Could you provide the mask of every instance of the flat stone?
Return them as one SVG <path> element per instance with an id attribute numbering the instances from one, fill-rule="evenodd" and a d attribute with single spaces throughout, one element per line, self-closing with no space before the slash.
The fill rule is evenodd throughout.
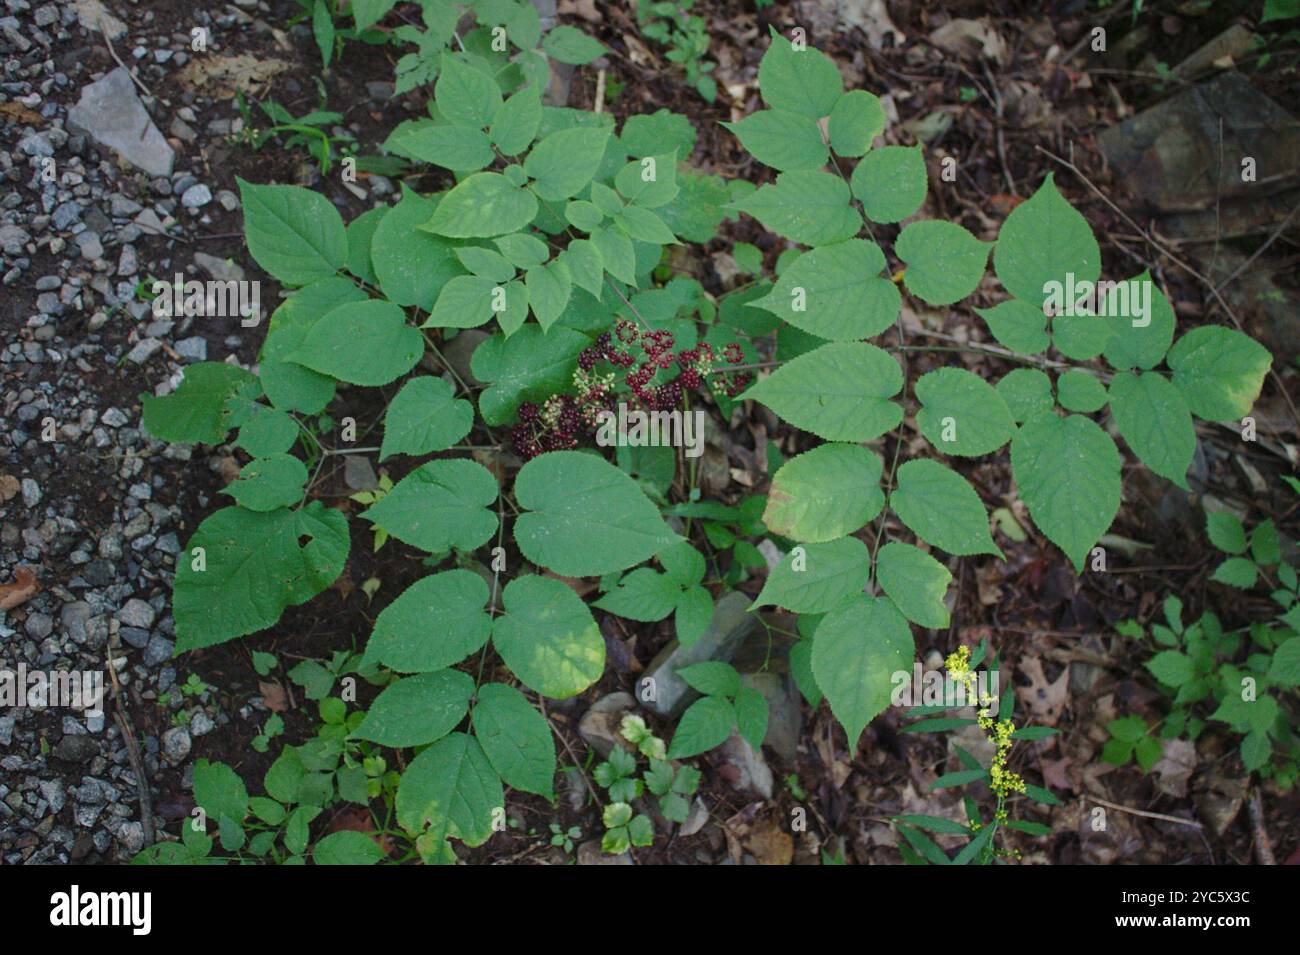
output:
<path id="1" fill-rule="evenodd" d="M 659 717 L 675 718 L 697 695 L 676 672 L 689 665 L 710 660 L 729 662 L 746 638 L 758 625 L 757 615 L 747 612 L 752 599 L 741 593 L 731 592 L 718 601 L 708 630 L 689 648 L 682 647 L 676 639 L 670 642 L 651 663 L 638 683 L 638 695 L 644 699 L 645 694 L 639 691 L 649 680 L 653 680 L 654 698 L 645 701 L 645 705 Z"/>
<path id="2" fill-rule="evenodd" d="M 99 143 L 116 151 L 123 159 L 153 176 L 170 176 L 175 156 L 172 149 L 149 116 L 139 98 L 129 73 L 124 67 L 119 67 L 99 80 L 82 88 L 80 100 L 68 113 L 68 123 L 82 129 Z"/>

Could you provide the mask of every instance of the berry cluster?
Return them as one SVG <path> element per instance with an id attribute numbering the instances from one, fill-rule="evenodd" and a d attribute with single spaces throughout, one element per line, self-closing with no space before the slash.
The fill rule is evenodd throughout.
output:
<path id="1" fill-rule="evenodd" d="M 708 343 L 674 352 L 675 338 L 667 329 L 641 330 L 632 321 L 619 320 L 613 332 L 600 335 L 593 346 L 581 351 L 573 380 L 577 395 L 556 394 L 540 405 L 531 402 L 521 405 L 511 439 L 518 453 L 527 460 L 548 451 L 576 448 L 579 435 L 594 435 L 601 410 L 614 410 L 616 372 L 625 371 L 624 379 L 632 394 L 630 403 L 649 411 L 668 411 L 678 407 L 685 392 L 703 388 L 719 357 Z M 753 378 L 750 372 L 732 372 L 720 381 L 721 390 L 730 398 L 740 393 Z M 744 355 L 738 342 L 727 343 L 720 360 L 729 365 L 741 364 Z M 672 367 L 675 363 L 681 372 L 676 378 L 658 385 L 650 384 L 658 372 Z M 616 371 L 597 372 L 602 361 Z"/>

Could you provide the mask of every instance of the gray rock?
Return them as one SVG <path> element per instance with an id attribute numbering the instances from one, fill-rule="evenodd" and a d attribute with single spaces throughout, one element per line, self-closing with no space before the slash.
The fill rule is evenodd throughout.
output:
<path id="1" fill-rule="evenodd" d="M 14 256 L 22 254 L 26 243 L 30 241 L 30 234 L 19 226 L 6 224 L 8 225 L 0 225 L 0 248 L 8 255 Z"/>
<path id="2" fill-rule="evenodd" d="M 61 204 L 56 207 L 51 217 L 51 223 L 56 229 L 65 230 L 80 220 L 82 213 L 82 208 L 78 203 L 70 201 Z"/>
<path id="3" fill-rule="evenodd" d="M 802 714 L 798 692 L 790 676 L 771 672 L 759 672 L 740 676 L 742 684 L 758 691 L 768 703 L 769 716 L 767 730 L 762 744 L 771 748 L 785 763 L 793 765 L 802 727 Z"/>
<path id="4" fill-rule="evenodd" d="M 645 705 L 659 717 L 675 718 L 697 694 L 675 672 L 690 665 L 708 660 L 730 661 L 745 639 L 758 625 L 758 617 L 746 610 L 752 601 L 744 594 L 732 591 L 717 602 L 709 628 L 690 648 L 683 648 L 676 639 L 669 643 L 651 663 L 638 683 L 638 693 L 645 701 Z M 653 699 L 645 699 L 646 695 L 640 688 L 653 687 Z"/>
<path id="5" fill-rule="evenodd" d="M 368 458 L 358 455 L 347 455 L 344 459 L 344 481 L 347 486 L 355 491 L 373 490 L 378 487 L 378 479 Z"/>
<path id="6" fill-rule="evenodd" d="M 144 654 L 144 662 L 146 666 L 156 666 L 169 660 L 174 652 L 174 643 L 161 636 L 154 635 L 149 641 Z"/>
<path id="7" fill-rule="evenodd" d="M 175 351 L 184 359 L 198 362 L 205 361 L 207 357 L 207 344 L 205 339 L 196 335 L 177 341 L 174 346 Z"/>
<path id="8" fill-rule="evenodd" d="M 120 638 L 129 645 L 137 649 L 146 649 L 150 640 L 150 633 L 147 629 L 136 627 L 125 626 L 120 628 L 119 633 Z"/>
<path id="9" fill-rule="evenodd" d="M 182 205 L 186 208 L 198 209 L 212 201 L 212 195 L 210 190 L 205 184 L 196 184 L 185 190 L 181 198 Z"/>
<path id="10" fill-rule="evenodd" d="M 156 613 L 150 604 L 139 598 L 132 598 L 116 613 L 117 619 L 125 626 L 138 627 L 146 630 L 151 628 L 156 618 Z"/>
<path id="11" fill-rule="evenodd" d="M 16 723 L 16 718 L 11 716 L 0 718 L 0 746 L 8 747 L 12 742 L 13 734 Z"/>
<path id="12" fill-rule="evenodd" d="M 598 700 L 584 715 L 579 723 L 578 731 L 583 740 L 603 758 L 607 758 L 615 745 L 626 745 L 619 734 L 619 729 L 623 716 L 634 708 L 636 702 L 631 695 L 625 692 L 619 691 L 607 695 Z"/>
<path id="13" fill-rule="evenodd" d="M 131 855 L 138 853 L 144 846 L 144 832 L 142 823 L 135 821 L 129 821 L 121 824 L 117 829 L 116 836 L 126 852 Z"/>
<path id="14" fill-rule="evenodd" d="M 19 150 L 28 156 L 37 157 L 35 156 L 46 157 L 53 156 L 55 149 L 44 134 L 37 132 L 27 136 L 18 143 Z"/>
<path id="15" fill-rule="evenodd" d="M 81 763 L 86 762 L 99 754 L 99 744 L 96 739 L 86 734 L 77 734 L 73 735 L 65 735 L 54 750 L 54 755 L 61 760 L 72 763 Z"/>
<path id="16" fill-rule="evenodd" d="M 136 343 L 127 355 L 127 359 L 137 364 L 143 364 L 161 349 L 163 343 L 156 338 L 148 337 Z"/>
<path id="17" fill-rule="evenodd" d="M 49 615 L 41 613 L 30 613 L 26 622 L 26 631 L 29 637 L 38 641 L 44 640 L 53 630 L 53 619 Z"/>
<path id="18" fill-rule="evenodd" d="M 192 735 L 196 737 L 206 735 L 215 729 L 216 725 L 204 710 L 198 710 L 190 720 L 190 731 Z"/>
<path id="19" fill-rule="evenodd" d="M 124 412 L 115 407 L 111 407 L 103 413 L 100 419 L 102 423 L 114 428 L 120 428 L 128 423 L 129 419 Z"/>
<path id="20" fill-rule="evenodd" d="M 774 778 L 760 751 L 756 751 L 736 731 L 717 751 L 724 764 L 721 774 L 736 791 L 751 792 L 770 800 L 773 794 Z"/>
<path id="21" fill-rule="evenodd" d="M 192 747 L 192 740 L 188 728 L 184 726 L 177 726 L 169 729 L 162 734 L 161 743 L 163 755 L 174 764 L 181 762 L 189 755 Z"/>
<path id="22" fill-rule="evenodd" d="M 39 504 L 42 497 L 42 492 L 38 483 L 34 480 L 30 478 L 23 478 L 21 481 L 21 490 L 23 501 L 26 507 L 30 508 L 34 508 Z"/>
<path id="23" fill-rule="evenodd" d="M 83 130 L 100 144 L 114 150 L 124 159 L 152 176 L 170 176 L 174 161 L 174 152 L 149 116 L 139 98 L 126 67 L 119 67 L 99 80 L 82 88 L 79 102 L 68 113 L 69 124 Z"/>
<path id="24" fill-rule="evenodd" d="M 75 601 L 64 605 L 60 614 L 61 624 L 66 635 L 76 643 L 81 644 L 85 643 L 88 635 L 87 627 L 92 615 L 92 609 L 86 601 Z"/>

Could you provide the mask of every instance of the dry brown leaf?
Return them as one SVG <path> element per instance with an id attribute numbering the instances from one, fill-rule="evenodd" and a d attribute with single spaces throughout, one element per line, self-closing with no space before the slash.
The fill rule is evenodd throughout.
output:
<path id="1" fill-rule="evenodd" d="M 19 565 L 15 571 L 15 582 L 6 584 L 0 584 L 0 611 L 6 611 L 22 604 L 33 597 L 40 591 L 41 587 L 34 574 L 28 567 Z"/>
<path id="2" fill-rule="evenodd" d="M 282 713 L 288 711 L 289 707 L 286 690 L 278 680 L 272 681 L 259 681 L 259 692 L 267 709 L 274 713 Z"/>
<path id="3" fill-rule="evenodd" d="M 6 101 L 0 104 L 0 115 L 6 116 L 19 123 L 37 126 L 45 126 L 45 119 L 38 113 L 15 101 Z"/>
<path id="4" fill-rule="evenodd" d="M 1198 763 L 1198 757 L 1194 743 L 1180 739 L 1163 740 L 1163 756 L 1153 767 L 1156 787 L 1163 792 L 1176 798 L 1184 798 L 1187 794 L 1189 780 Z"/>
<path id="5" fill-rule="evenodd" d="M 1068 697 L 1069 668 L 1064 667 L 1055 682 L 1049 682 L 1044 673 L 1041 660 L 1035 656 L 1023 656 L 1019 662 L 1019 670 L 1030 682 L 1029 688 L 1021 688 L 1016 697 L 1026 699 L 1036 725 L 1055 727 L 1063 713 Z"/>
<path id="6" fill-rule="evenodd" d="M 218 56 L 208 55 L 190 60 L 179 74 L 181 82 L 192 89 L 201 89 L 209 95 L 222 99 L 234 98 L 238 90 L 248 95 L 256 94 L 271 78 L 289 69 L 290 64 L 280 59 L 269 57 L 256 57 L 249 54 L 240 54 L 232 56 Z"/>

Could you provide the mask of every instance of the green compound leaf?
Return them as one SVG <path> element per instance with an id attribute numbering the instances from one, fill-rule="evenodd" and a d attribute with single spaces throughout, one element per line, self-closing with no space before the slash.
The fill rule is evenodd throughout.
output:
<path id="1" fill-rule="evenodd" d="M 446 125 L 423 119 L 404 121 L 391 133 L 383 145 L 387 151 L 419 162 L 427 163 L 458 172 L 470 172 L 480 170 L 491 164 L 495 156 L 487 135 L 479 129 L 462 126 Z"/>
<path id="2" fill-rule="evenodd" d="M 999 380 L 996 386 L 997 393 L 1002 396 L 1017 423 L 1022 423 L 1041 411 L 1049 411 L 1053 408 L 1052 382 L 1045 373 L 1038 369 L 1020 368 L 1012 371 Z"/>
<path id="3" fill-rule="evenodd" d="M 580 352 L 590 345 L 590 339 L 580 333 L 564 327 L 554 327 L 546 331 L 535 325 L 525 325 L 508 338 L 498 334 L 482 342 L 471 357 L 471 371 L 475 378 L 491 384 L 479 396 L 479 409 L 486 424 L 497 427 L 510 421 L 521 402 L 542 400 L 570 385 Z"/>
<path id="4" fill-rule="evenodd" d="M 635 482 L 621 470 L 597 456 L 575 451 L 561 451 L 541 455 L 524 464 L 515 481 L 515 498 L 526 511 L 515 520 L 515 539 L 524 557 L 561 575 L 575 577 L 600 575 L 638 565 L 679 540 Z"/>
<path id="5" fill-rule="evenodd" d="M 617 190 L 630 202 L 647 209 L 660 207 L 672 201 L 681 191 L 677 181 L 677 161 L 675 151 L 665 154 L 648 156 L 636 161 L 630 162 L 617 173 L 614 180 Z"/>
<path id="6" fill-rule="evenodd" d="M 610 126 L 579 127 L 557 131 L 546 136 L 532 149 L 524 163 L 524 170 L 534 181 L 532 187 L 538 196 L 547 201 L 560 201 L 575 195 L 590 183 L 601 163 L 610 134 Z"/>
<path id="7" fill-rule="evenodd" d="M 241 822 L 248 813 L 249 799 L 244 781 L 227 764 L 200 759 L 195 765 L 193 775 L 193 791 L 195 803 L 211 818 L 225 817 L 236 823 Z"/>
<path id="8" fill-rule="evenodd" d="M 353 734 L 356 738 L 368 740 L 392 747 L 410 747 L 430 743 L 449 734 L 468 713 L 469 702 L 475 691 L 474 679 L 460 670 L 444 669 L 397 680 L 384 689 L 370 706 L 363 721 Z"/>
<path id="9" fill-rule="evenodd" d="M 525 278 L 528 302 L 534 315 L 544 330 L 548 330 L 561 316 L 569 302 L 572 291 L 572 276 L 565 262 L 558 259 L 547 265 L 528 269 Z"/>
<path id="10" fill-rule="evenodd" d="M 770 489 L 763 521 L 773 533 L 801 542 L 827 542 L 854 532 L 878 515 L 884 504 L 884 494 L 880 487 L 883 465 L 877 453 L 856 445 L 834 443 L 821 446 L 790 459 L 777 471 Z"/>
<path id="11" fill-rule="evenodd" d="M 760 63 L 758 78 L 762 98 L 769 107 L 790 111 L 815 120 L 830 115 L 843 92 L 843 80 L 835 63 L 819 51 L 810 47 L 795 49 L 791 42 L 772 28 L 770 44 Z"/>
<path id="12" fill-rule="evenodd" d="M 324 195 L 302 187 L 286 185 L 255 185 L 237 178 L 245 219 L 245 234 L 250 255 L 264 270 L 285 284 L 297 286 L 335 275 L 347 262 L 347 236 L 340 213 Z"/>
<path id="13" fill-rule="evenodd" d="M 1053 175 L 1049 173 L 1043 184 L 1031 198 L 1017 206 L 1002 225 L 993 255 L 994 270 L 1001 283 L 1014 296 L 1040 309 L 1048 297 L 1051 282 L 1066 286 L 1072 272 L 1075 281 L 1095 282 L 1100 275 L 1100 250 L 1087 220 L 1069 204 L 1056 188 Z"/>
<path id="14" fill-rule="evenodd" d="M 546 720 L 521 692 L 514 688 L 500 683 L 490 683 L 479 688 L 472 718 L 474 733 L 490 762 L 506 784 L 516 789 L 552 798 L 554 778 L 557 768 L 554 740 Z"/>
<path id="15" fill-rule="evenodd" d="M 686 588 L 699 583 L 704 579 L 707 568 L 704 556 L 684 539 L 679 543 L 665 549 L 658 554 L 658 559 L 668 577 Z"/>
<path id="16" fill-rule="evenodd" d="M 1043 310 L 1018 299 L 1010 299 L 988 309 L 975 309 L 988 326 L 991 333 L 999 343 L 1019 354 L 1032 355 L 1046 351 L 1050 341 L 1047 331 L 1047 316 Z"/>
<path id="17" fill-rule="evenodd" d="M 290 450 L 298 437 L 299 429 L 297 422 L 292 416 L 282 411 L 263 408 L 241 427 L 235 444 L 254 457 L 260 457 L 284 453 Z"/>
<path id="18" fill-rule="evenodd" d="M 473 407 L 468 401 L 455 399 L 455 389 L 449 382 L 430 376 L 423 376 L 409 380 L 392 400 L 385 414 L 384 431 L 380 457 L 382 461 L 396 454 L 421 455 L 449 448 L 468 434 L 473 424 Z"/>
<path id="19" fill-rule="evenodd" d="M 883 132 L 886 124 L 885 112 L 878 96 L 862 90 L 852 90 L 840 96 L 830 114 L 828 124 L 828 133 L 831 145 L 836 154 L 845 157 L 856 157 L 864 155 L 870 148 L 873 140 Z"/>
<path id="20" fill-rule="evenodd" d="M 903 279 L 909 291 L 931 305 L 947 305 L 962 299 L 975 290 L 983 276 L 991 244 L 982 242 L 961 226 L 943 220 L 925 220 L 911 223 L 904 227 L 895 245 L 895 253 L 907 266 Z"/>
<path id="21" fill-rule="evenodd" d="M 775 605 L 799 614 L 826 612 L 835 607 L 848 597 L 861 593 L 867 582 L 870 570 L 870 556 L 865 544 L 857 538 L 847 537 L 825 543 L 801 545 L 795 548 L 772 569 L 763 588 L 751 609 L 768 605 Z"/>
<path id="22" fill-rule="evenodd" d="M 665 109 L 661 109 L 652 114 L 640 114 L 627 117 L 619 137 L 631 156 L 640 158 L 674 150 L 681 157 L 688 158 L 693 151 L 697 133 L 688 118 Z"/>
<path id="23" fill-rule="evenodd" d="M 1094 421 L 1076 414 L 1063 419 L 1048 411 L 1027 420 L 1011 445 L 1012 472 L 1020 494 L 1037 528 L 1066 554 L 1080 573 L 1088 552 L 1111 525 L 1120 505 L 1122 460 L 1111 438 Z"/>
<path id="24" fill-rule="evenodd" d="M 491 619 L 485 609 L 489 594 L 488 585 L 477 573 L 463 569 L 454 569 L 425 577 L 411 585 L 378 615 L 365 654 L 366 661 L 375 660 L 399 672 L 408 673 L 432 672 L 455 665 L 483 647 L 491 632 Z"/>
<path id="25" fill-rule="evenodd" d="M 1163 376 L 1153 372 L 1146 372 L 1140 375 L 1121 373 L 1112 381 L 1109 393 L 1112 412 L 1121 435 L 1146 466 L 1183 488 L 1188 489 L 1186 474 L 1195 451 L 1196 436 L 1191 414 L 1182 393 Z"/>
<path id="26" fill-rule="evenodd" d="M 779 316 L 790 324 L 829 341 L 854 341 L 880 334 L 894 324 L 900 312 L 901 294 L 894 283 L 880 276 L 886 260 L 878 247 L 870 241 L 852 239 L 814 249 L 798 257 L 781 275 L 777 283 L 766 296 L 746 304 Z"/>
<path id="27" fill-rule="evenodd" d="M 1257 580 L 1257 568 L 1253 561 L 1246 558 L 1231 557 L 1221 563 L 1215 570 L 1210 579 L 1239 589 L 1248 589 L 1253 588 Z"/>
<path id="28" fill-rule="evenodd" d="M 549 257 L 550 251 L 545 242 L 533 234 L 519 233 L 500 237 L 493 240 L 502 255 L 515 268 L 524 270 L 543 264 Z"/>
<path id="29" fill-rule="evenodd" d="M 959 456 L 978 456 L 998 450 L 1011 439 L 1016 430 L 1011 412 L 1002 396 L 980 377 L 962 368 L 941 368 L 922 376 L 915 385 L 916 396 L 922 405 L 916 416 L 918 427 L 935 448 L 947 454 Z"/>
<path id="30" fill-rule="evenodd" d="M 443 459 L 426 463 L 398 482 L 389 493 L 359 516 L 383 528 L 399 540 L 432 553 L 443 553 L 452 548 L 468 551 L 483 545 L 497 529 L 497 514 L 486 509 L 497 500 L 498 488 L 492 474 L 476 462 L 463 459 Z"/>
<path id="31" fill-rule="evenodd" d="M 868 153 L 857 165 L 849 179 L 853 195 L 862 202 L 865 214 L 872 222 L 885 223 L 899 222 L 918 212 L 925 200 L 928 184 L 927 174 L 921 147 L 886 146 Z"/>
<path id="32" fill-rule="evenodd" d="M 818 626 L 812 648 L 812 668 L 818 685 L 848 736 L 850 752 L 855 752 L 864 727 L 889 704 L 893 683 L 891 678 L 894 673 L 910 670 L 915 650 L 911 631 L 906 620 L 892 602 L 884 598 L 870 598 L 859 595 L 827 614 Z"/>
<path id="33" fill-rule="evenodd" d="M 745 149 L 761 162 L 778 170 L 815 169 L 825 164 L 829 157 L 817 120 L 802 114 L 778 109 L 769 109 L 756 112 L 735 123 L 720 124 L 736 135 Z"/>
<path id="34" fill-rule="evenodd" d="M 706 632 L 711 622 L 714 609 L 713 599 L 708 590 L 699 585 L 692 585 L 681 591 L 675 608 L 674 623 L 678 640 L 683 647 L 689 648 Z"/>
<path id="35" fill-rule="evenodd" d="M 506 285 L 492 278 L 481 275 L 462 275 L 450 279 L 442 288 L 429 316 L 421 327 L 468 328 L 481 326 L 495 317 L 499 319 L 513 311 L 522 311 L 526 316 L 526 305 L 523 286 L 513 282 Z M 493 307 L 501 302 L 505 308 L 499 312 Z M 517 303 L 511 301 L 512 297 L 519 299 Z"/>
<path id="36" fill-rule="evenodd" d="M 493 813 L 504 805 L 504 795 L 499 777 L 477 741 L 465 734 L 457 732 L 442 738 L 413 759 L 402 776 L 396 795 L 396 811 L 398 823 L 411 834 L 423 833 L 427 827 L 429 836 L 433 841 L 454 837 L 471 846 L 480 845 L 492 835 Z"/>
<path id="37" fill-rule="evenodd" d="M 775 183 L 763 186 L 733 204 L 735 208 L 756 218 L 767 228 L 793 241 L 812 246 L 827 245 L 853 237 L 862 227 L 862 217 L 851 207 L 849 188 L 839 177 L 818 170 L 794 170 L 779 174 Z"/>
<path id="38" fill-rule="evenodd" d="M 382 290 L 390 302 L 406 306 L 416 306 L 427 311 L 433 306 L 446 282 L 464 272 L 454 252 L 455 244 L 421 228 L 435 213 L 440 204 L 407 191 L 399 203 L 389 211 L 377 225 L 371 245 L 371 259 Z"/>
<path id="39" fill-rule="evenodd" d="M 224 442 L 231 427 L 232 411 L 227 408 L 227 401 L 243 389 L 256 386 L 257 379 L 250 373 L 236 366 L 215 362 L 204 362 L 188 366 L 184 371 L 180 386 L 170 395 L 159 397 L 147 394 L 142 397 L 143 408 L 142 421 L 145 428 L 155 438 L 174 443 L 195 443 L 218 444 Z"/>
<path id="40" fill-rule="evenodd" d="M 316 865 L 345 865 L 350 866 L 375 864 L 385 857 L 384 851 L 374 840 L 369 833 L 351 830 L 342 830 L 325 835 L 313 848 L 312 857 Z"/>
<path id="41" fill-rule="evenodd" d="M 516 156 L 522 153 L 531 145 L 537 134 L 543 115 L 540 93 L 535 85 L 529 85 L 517 91 L 499 107 L 493 117 L 489 131 L 489 140 L 506 156 Z"/>
<path id="42" fill-rule="evenodd" d="M 705 696 L 689 706 L 680 719 L 667 753 L 669 759 L 682 759 L 697 755 L 717 747 L 728 739 L 736 723 L 735 709 L 731 702 L 718 696 Z"/>
<path id="43" fill-rule="evenodd" d="M 259 458 L 242 467 L 238 480 L 232 483 L 222 492 L 231 495 L 241 507 L 260 512 L 266 512 L 298 503 L 303 498 L 303 489 L 308 479 L 307 467 L 297 458 L 287 454 L 281 453 Z"/>
<path id="44" fill-rule="evenodd" d="M 897 361 L 882 349 L 865 342 L 827 344 L 793 359 L 748 389 L 742 397 L 760 401 L 793 425 L 828 440 L 843 441 L 869 441 L 894 428 L 902 418 L 902 407 L 888 399 L 902 390 L 903 376 Z"/>
<path id="45" fill-rule="evenodd" d="M 608 52 L 604 45 L 575 27 L 561 24 L 554 27 L 547 32 L 542 42 L 542 47 L 548 56 L 559 62 L 574 65 L 584 65 L 604 55 Z"/>
<path id="46" fill-rule="evenodd" d="M 1229 554 L 1243 554 L 1247 547 L 1247 539 L 1241 520 L 1229 511 L 1222 510 L 1218 511 L 1207 511 L 1206 516 L 1207 533 L 1213 545 L 1218 549 Z"/>
<path id="47" fill-rule="evenodd" d="M 526 575 L 509 582 L 503 590 L 504 615 L 497 618 L 493 626 L 493 644 L 510 670 L 529 688 L 550 698 L 563 699 L 576 695 L 597 681 L 603 673 L 605 660 L 605 643 L 598 627 L 586 605 L 571 588 L 555 578 Z"/>
<path id="48" fill-rule="evenodd" d="M 890 506 L 906 526 L 926 542 L 955 555 L 964 556 L 987 554 L 1004 557 L 990 536 L 988 516 L 976 491 L 963 477 L 936 461 L 922 459 L 907 462 L 897 469 L 897 486 L 890 498 Z"/>
<path id="49" fill-rule="evenodd" d="M 424 351 L 424 342 L 418 330 L 406 324 L 403 309 L 389 302 L 369 300 L 340 305 L 326 313 L 313 327 L 306 341 L 287 358 L 312 370 L 352 384 L 375 386 L 388 384 L 414 367 Z"/>
<path id="50" fill-rule="evenodd" d="M 273 313 L 267 335 L 259 356 L 259 377 L 268 397 L 274 405 L 282 410 L 316 414 L 323 410 L 335 394 L 335 380 L 288 360 L 288 356 L 297 351 L 308 338 L 313 327 L 325 313 L 342 304 L 367 300 L 366 292 L 343 277 L 333 277 L 311 283 L 291 295 Z"/>
<path id="51" fill-rule="evenodd" d="M 1052 321 L 1052 340 L 1058 351 L 1066 357 L 1078 361 L 1087 361 L 1103 353 L 1113 335 L 1114 327 L 1109 320 L 1087 313 L 1077 311 L 1073 314 L 1056 315 Z"/>
<path id="52" fill-rule="evenodd" d="M 877 557 L 876 574 L 882 590 L 908 619 L 924 627 L 935 629 L 947 627 L 950 621 L 949 613 L 944 601 L 952 577 L 947 568 L 931 556 L 913 545 L 891 541 L 881 549 Z"/>
<path id="53" fill-rule="evenodd" d="M 420 228 L 435 234 L 455 238 L 492 237 L 520 231 L 533 221 L 538 211 L 537 198 L 528 190 L 515 185 L 502 174 L 490 172 L 478 172 L 464 179 L 441 199 L 429 220 Z"/>
<path id="54" fill-rule="evenodd" d="M 737 729 L 741 736 L 756 752 L 760 749 L 767 732 L 769 717 L 769 710 L 766 698 L 757 690 L 748 686 L 742 686 L 737 689 L 734 702 Z"/>
<path id="55" fill-rule="evenodd" d="M 735 696 L 740 687 L 740 678 L 738 672 L 730 664 L 719 661 L 706 661 L 681 668 L 675 672 L 692 688 L 703 694 L 730 697 Z"/>
<path id="56" fill-rule="evenodd" d="M 1109 399 L 1104 385 L 1093 375 L 1081 369 L 1071 369 L 1060 375 L 1057 380 L 1057 392 L 1060 403 L 1066 410 L 1081 412 L 1094 412 L 1103 408 Z"/>
<path id="57" fill-rule="evenodd" d="M 1268 681 L 1276 686 L 1293 687 L 1300 685 L 1300 635 L 1286 640 L 1276 647 L 1268 672 Z"/>
<path id="58" fill-rule="evenodd" d="M 298 511 L 282 509 L 261 513 L 234 506 L 220 509 L 201 522 L 178 561 L 173 597 L 178 652 L 217 644 L 270 626 L 278 620 L 286 607 L 302 604 L 331 585 L 343 569 L 349 549 L 348 522 L 342 513 L 314 500 Z"/>
<path id="59" fill-rule="evenodd" d="M 1192 330 L 1180 338 L 1169 352 L 1167 362 L 1173 373 L 1173 383 L 1183 394 L 1191 411 L 1199 417 L 1213 421 L 1236 421 L 1249 413 L 1262 388 L 1263 380 L 1271 364 L 1271 355 L 1267 349 L 1239 331 L 1221 326 L 1204 326 Z"/>
<path id="60" fill-rule="evenodd" d="M 670 615 L 676 608 L 683 586 L 669 577 L 648 568 L 636 568 L 621 579 L 615 588 L 598 600 L 593 605 L 622 618 L 646 622 L 658 621 Z"/>
<path id="61" fill-rule="evenodd" d="M 1165 356 L 1173 339 L 1177 319 L 1169 301 L 1151 279 L 1149 273 L 1145 271 L 1140 275 L 1121 284 L 1104 299 L 1101 313 L 1107 316 L 1112 331 L 1103 352 L 1106 359 L 1113 367 L 1121 371 L 1135 368 L 1150 369 L 1156 366 Z M 1135 300 L 1140 296 L 1144 303 L 1148 294 L 1150 309 L 1144 324 L 1134 325 L 1134 321 L 1143 322 L 1143 318 L 1136 316 Z M 1125 299 L 1129 299 L 1127 308 L 1122 307 Z"/>
<path id="62" fill-rule="evenodd" d="M 489 125 L 502 102 L 501 90 L 491 75 L 468 64 L 454 54 L 444 52 L 434 92 L 438 110 L 452 123 L 481 130 Z"/>

